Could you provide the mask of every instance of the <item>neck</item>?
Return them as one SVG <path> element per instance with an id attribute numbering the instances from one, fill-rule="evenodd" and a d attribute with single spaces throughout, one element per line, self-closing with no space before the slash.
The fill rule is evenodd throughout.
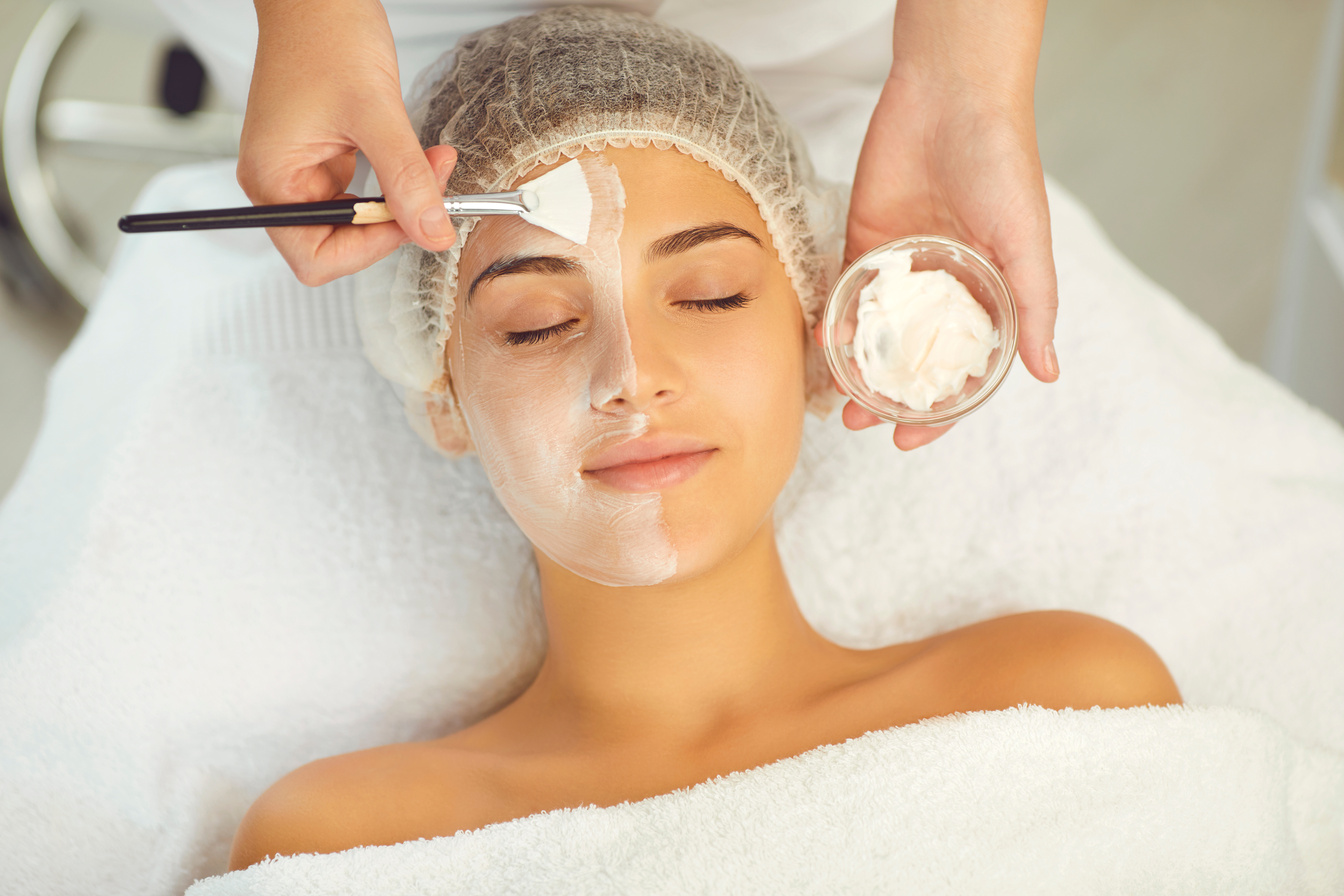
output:
<path id="1" fill-rule="evenodd" d="M 715 733 L 764 713 L 786 711 L 817 686 L 817 670 L 851 653 L 817 634 L 799 611 L 778 555 L 772 525 L 767 522 L 737 555 L 696 578 L 650 586 L 621 588 L 599 585 L 570 573 L 539 553 L 538 560 L 550 647 L 536 680 L 509 709 L 557 745 L 576 746 L 652 740 L 689 746 L 711 741 Z"/>

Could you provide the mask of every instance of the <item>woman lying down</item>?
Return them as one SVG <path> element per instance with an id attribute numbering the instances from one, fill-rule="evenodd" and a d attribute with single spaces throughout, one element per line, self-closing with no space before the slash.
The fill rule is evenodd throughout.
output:
<path id="1" fill-rule="evenodd" d="M 534 546 L 549 643 L 539 675 L 515 700 L 475 725 L 437 740 L 385 746 L 313 762 L 280 779 L 250 808 L 233 843 L 231 868 L 244 869 L 266 858 L 441 838 L 555 810 L 633 803 L 802 755 L 817 748 L 951 714 L 1021 707 L 1026 711 L 1178 705 L 1182 697 L 1160 658 L 1137 635 L 1102 619 L 1072 612 L 1024 612 L 873 650 L 846 649 L 817 634 L 800 613 L 780 562 L 771 510 L 798 457 L 805 411 L 830 386 L 810 335 L 835 267 L 839 245 L 827 225 L 829 193 L 814 177 L 798 139 L 739 66 L 705 41 L 636 16 L 591 10 L 553 10 L 505 23 L 466 40 L 419 110 L 422 144 L 451 143 L 460 153 L 450 193 L 514 189 L 563 164 L 580 165 L 595 200 L 588 237 L 580 244 L 514 217 L 467 219 L 452 250 L 436 255 L 408 245 L 378 320 L 366 321 L 371 354 L 382 371 L 410 388 L 408 407 L 423 433 L 447 453 L 476 452 L 500 500 Z"/>

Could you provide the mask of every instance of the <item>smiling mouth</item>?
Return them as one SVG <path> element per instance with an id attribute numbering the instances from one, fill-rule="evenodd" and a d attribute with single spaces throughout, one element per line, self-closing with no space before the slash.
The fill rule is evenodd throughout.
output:
<path id="1" fill-rule="evenodd" d="M 595 479 L 613 488 L 628 492 L 644 492 L 659 491 L 673 487 L 693 477 L 718 450 L 711 448 L 700 451 L 674 454 L 650 460 L 630 462 L 606 467 L 600 469 L 583 471 L 584 478 Z"/>
<path id="2" fill-rule="evenodd" d="M 636 493 L 658 491 L 671 488 L 695 476 L 718 450 L 697 439 L 687 437 L 662 435 L 628 441 L 601 452 L 589 462 L 581 474 L 586 479 L 595 480 L 620 491 Z"/>

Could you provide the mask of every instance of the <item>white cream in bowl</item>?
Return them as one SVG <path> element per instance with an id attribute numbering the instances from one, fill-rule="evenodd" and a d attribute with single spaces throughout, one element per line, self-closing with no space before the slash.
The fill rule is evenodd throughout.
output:
<path id="1" fill-rule="evenodd" d="M 853 353 L 864 381 L 874 391 L 917 411 L 928 411 L 936 402 L 961 393 L 968 378 L 984 376 L 992 351 L 1000 344 L 1001 334 L 994 327 L 987 311 L 973 298 L 965 286 L 951 274 L 943 270 L 911 271 L 913 250 L 896 250 L 870 264 L 878 273 L 859 294 Z"/>

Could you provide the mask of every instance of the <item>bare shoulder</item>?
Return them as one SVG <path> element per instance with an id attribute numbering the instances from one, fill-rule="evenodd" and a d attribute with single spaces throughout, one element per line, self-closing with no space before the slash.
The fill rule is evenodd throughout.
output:
<path id="1" fill-rule="evenodd" d="M 448 770 L 443 754 L 430 744 L 410 743 L 385 746 L 318 760 L 298 768 L 272 785 L 248 810 L 233 840 L 229 870 L 244 868 L 271 856 L 337 852 L 359 846 L 389 844 L 447 833 L 444 807 L 454 805 L 455 776 Z"/>
<path id="2" fill-rule="evenodd" d="M 1004 707 L 1027 703 L 1058 709 L 1117 708 L 1181 703 L 1181 696 L 1168 669 L 1155 650 L 1134 632 L 1100 617 L 1073 611 L 1052 610 L 1022 613 L 992 619 L 943 635 L 956 645 L 953 654 L 972 662 L 977 674 L 965 677 L 966 687 L 978 690 L 980 702 Z"/>

